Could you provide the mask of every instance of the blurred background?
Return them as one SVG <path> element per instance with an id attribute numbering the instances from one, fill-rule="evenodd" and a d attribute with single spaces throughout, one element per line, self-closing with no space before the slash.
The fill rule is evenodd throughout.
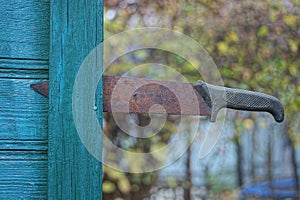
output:
<path id="1" fill-rule="evenodd" d="M 103 200 L 135 200 L 182 199 L 186 200 L 215 199 L 270 199 L 283 198 L 298 199 L 300 191 L 299 183 L 300 155 L 300 86 L 299 82 L 300 74 L 300 0 L 294 0 L 214 0 L 210 1 L 206 0 L 104 0 L 104 37 L 107 38 L 114 34 L 135 28 L 148 27 L 160 27 L 179 31 L 191 37 L 204 47 L 214 60 L 222 75 L 225 86 L 256 91 L 273 95 L 280 99 L 285 108 L 285 122 L 277 124 L 270 114 L 228 110 L 225 125 L 218 142 L 214 149 L 203 159 L 199 159 L 199 151 L 209 123 L 207 117 L 193 117 L 201 120 L 199 135 L 183 156 L 171 165 L 158 171 L 147 173 L 127 173 L 115 170 L 104 165 L 103 190 Z M 155 49 L 147 49 L 133 52 L 119 57 L 104 74 L 121 75 L 125 73 L 130 76 L 145 77 L 150 79 L 163 78 L 176 80 L 175 76 L 170 76 L 169 72 L 151 66 L 151 64 L 138 70 L 128 73 L 130 67 L 150 63 L 158 63 L 170 66 L 184 76 L 191 82 L 196 82 L 200 77 L 189 63 L 178 56 L 171 53 Z M 167 145 L 176 131 L 180 120 L 184 122 L 187 136 L 193 126 L 193 118 L 186 122 L 178 116 L 168 116 L 165 124 L 160 133 L 148 138 L 133 138 L 121 130 L 116 124 L 111 114 L 105 112 L 104 133 L 116 145 L 125 150 L 141 152 L 150 152 L 156 147 Z M 141 126 L 149 124 L 150 116 L 130 114 L 136 123 Z M 112 151 L 110 156 L 114 156 Z"/>

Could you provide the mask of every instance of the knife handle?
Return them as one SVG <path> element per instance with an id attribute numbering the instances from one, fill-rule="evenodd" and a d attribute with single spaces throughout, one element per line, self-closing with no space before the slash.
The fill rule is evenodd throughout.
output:
<path id="1" fill-rule="evenodd" d="M 218 112 L 221 108 L 228 108 L 238 110 L 255 111 L 259 111 L 268 112 L 272 114 L 274 118 L 277 122 L 282 122 L 284 119 L 284 109 L 282 105 L 278 99 L 270 95 L 265 94 L 257 92 L 248 91 L 248 90 L 229 88 L 218 86 L 211 85 L 206 83 L 202 81 L 198 81 L 195 88 L 200 94 L 203 98 L 205 92 L 209 97 L 204 98 L 205 102 L 212 108 L 211 115 L 211 120 L 213 123 L 216 119 Z"/>

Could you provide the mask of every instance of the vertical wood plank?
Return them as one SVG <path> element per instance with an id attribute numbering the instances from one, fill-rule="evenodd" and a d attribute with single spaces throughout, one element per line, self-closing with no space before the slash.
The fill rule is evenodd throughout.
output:
<path id="1" fill-rule="evenodd" d="M 103 5 L 101 0 L 80 0 L 76 1 L 70 0 L 51 0 L 51 28 L 50 35 L 51 39 L 50 56 L 50 67 L 49 116 L 49 146 L 48 153 L 49 158 L 48 199 L 101 199 L 101 192 L 102 170 L 101 163 L 88 153 L 79 138 L 74 125 L 72 113 L 72 93 L 74 81 L 78 70 L 81 64 L 90 51 L 102 41 L 102 7 Z M 102 115 L 99 119 L 102 120 Z"/>

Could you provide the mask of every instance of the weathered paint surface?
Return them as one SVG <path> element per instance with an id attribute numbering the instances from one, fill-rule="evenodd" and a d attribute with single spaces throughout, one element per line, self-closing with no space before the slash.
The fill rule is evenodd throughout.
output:
<path id="1" fill-rule="evenodd" d="M 72 94 L 73 86 L 76 74 L 80 66 L 84 59 L 93 48 L 102 41 L 102 2 L 99 0 L 90 1 L 80 0 L 76 1 L 66 0 L 51 0 L 51 32 L 50 63 L 49 120 L 49 182 L 48 199 L 101 199 L 101 175 L 102 171 L 100 162 L 90 155 L 82 144 L 74 126 L 72 111 Z M 99 116 L 101 121 L 103 116 Z M 100 100 L 99 104 L 103 103 Z"/>
<path id="2" fill-rule="evenodd" d="M 0 199 L 45 199 L 47 194 L 47 151 L 48 147 L 47 136 L 48 128 L 47 124 L 48 112 L 48 100 L 45 98 L 33 92 L 28 88 L 28 84 L 35 82 L 39 80 L 23 78 L 28 75 L 23 76 L 20 70 L 15 77 L 6 78 L 2 77 L 3 70 L 0 69 L 1 78 L 0 79 L 0 136 Z M 30 73 L 26 69 L 25 74 Z"/>
<path id="3" fill-rule="evenodd" d="M 87 53 L 102 39 L 102 3 L 98 1 L 82 1 L 19 0 L 0 0 L 0 113 L 0 199 L 101 199 L 101 164 L 88 154 L 77 136 L 72 120 L 71 103 L 70 98 L 73 79 L 77 71 L 79 64 Z M 38 82 L 48 80 L 49 58 L 51 62 L 51 85 L 50 112 L 49 108 L 48 99 L 34 92 L 28 85 Z M 50 122 L 47 121 L 50 113 Z M 50 23 L 52 28 L 50 33 Z"/>
<path id="4" fill-rule="evenodd" d="M 48 107 L 48 103 L 47 99 L 42 97 L 31 91 L 28 84 L 38 81 L 33 79 L 16 79 L 0 78 L 0 110 L 1 108 L 0 117 L 0 130 L 1 140 L 47 140 L 47 125 Z M 0 68 L 0 73 L 2 70 Z"/>
<path id="5" fill-rule="evenodd" d="M 0 57 L 3 58 L 34 59 L 39 59 L 47 60 L 49 53 L 49 0 L 0 0 L 0 25 L 1 29 L 0 34 Z"/>
<path id="6" fill-rule="evenodd" d="M 37 146 L 32 145 L 32 150 L 23 151 L 25 149 L 19 150 L 1 150 L 0 153 L 0 178 L 1 186 L 0 195 L 1 199 L 46 199 L 47 195 L 47 150 L 37 150 L 36 148 Z"/>
<path id="7" fill-rule="evenodd" d="M 0 90 L 0 199 L 47 199 L 48 175 L 48 161 L 47 157 L 48 143 L 48 100 L 32 91 L 28 86 L 33 83 L 48 79 L 49 29 L 49 0 L 42 0 L 38 1 L 30 0 L 0 0 Z"/>

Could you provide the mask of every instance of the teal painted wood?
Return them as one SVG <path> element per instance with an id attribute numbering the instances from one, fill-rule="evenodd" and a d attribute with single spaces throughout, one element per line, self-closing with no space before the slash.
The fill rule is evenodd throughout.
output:
<path id="1" fill-rule="evenodd" d="M 18 69 L 25 70 L 23 69 L 34 70 L 48 70 L 49 66 L 49 64 L 48 60 L 34 60 L 18 59 L 8 58 L 2 59 L 0 57 L 0 69 Z M 49 10 L 48 12 L 50 12 Z"/>
<path id="2" fill-rule="evenodd" d="M 20 139 L 15 139 L 11 140 L 0 140 L 0 151 L 24 151 L 24 152 L 31 151 L 43 151 L 47 152 L 48 148 L 48 142 L 47 140 L 29 139 L 24 140 Z M 44 171 L 47 172 L 47 171 L 48 170 Z M 10 152 L 12 153 L 14 152 Z"/>
<path id="3" fill-rule="evenodd" d="M 18 200 L 21 199 L 47 199 L 47 166 L 48 162 L 47 157 L 47 151 L 41 150 L 37 151 L 35 149 L 31 151 L 15 151 L 1 150 L 0 153 L 0 199 Z"/>
<path id="4" fill-rule="evenodd" d="M 72 94 L 73 86 L 76 74 L 83 60 L 93 48 L 102 41 L 102 9 L 103 3 L 99 0 L 88 1 L 84 0 L 73 1 L 69 0 L 52 0 L 50 5 L 51 9 L 51 30 L 50 65 L 49 120 L 49 166 L 48 199 L 101 199 L 102 164 L 90 155 L 82 144 L 74 126 L 72 111 Z M 99 119 L 102 120 L 102 115 Z"/>
<path id="5" fill-rule="evenodd" d="M 9 58 L 28 59 L 47 60 L 49 56 L 49 0 L 4 0 L 0 0 L 0 45 L 0 58 Z"/>
<path id="6" fill-rule="evenodd" d="M 48 177 L 48 100 L 30 89 L 29 85 L 44 80 L 48 80 L 48 69 L 50 25 L 50 5 L 49 0 L 0 0 L 0 109 L 0 199 L 47 199 Z"/>
<path id="7" fill-rule="evenodd" d="M 0 77 L 0 166 L 0 199 L 47 199 L 48 169 L 48 161 L 47 157 L 48 143 L 48 138 L 47 134 L 48 130 L 48 99 L 36 93 L 30 89 L 29 85 L 40 81 L 40 79 L 33 79 L 39 75 L 32 73 L 32 77 L 27 70 L 20 70 L 14 77 L 11 72 L 8 78 Z M 46 78 L 46 74 L 40 77 Z M 5 75 L 3 71 L 0 74 Z M 27 71 L 23 74 L 21 73 Z"/>
<path id="8" fill-rule="evenodd" d="M 0 69 L 0 78 L 5 79 L 31 79 L 38 80 L 36 79 L 44 80 L 48 79 L 49 70 L 28 70 L 10 69 Z"/>
<path id="9" fill-rule="evenodd" d="M 48 121 L 48 100 L 44 97 L 34 92 L 29 86 L 30 84 L 35 83 L 41 80 L 29 79 L 0 78 L 0 111 L 0 136 L 1 140 L 47 140 L 47 135 L 48 129 L 47 125 Z M 22 75 L 18 74 L 17 76 L 19 77 Z M 36 75 L 31 75 L 34 77 Z"/>

